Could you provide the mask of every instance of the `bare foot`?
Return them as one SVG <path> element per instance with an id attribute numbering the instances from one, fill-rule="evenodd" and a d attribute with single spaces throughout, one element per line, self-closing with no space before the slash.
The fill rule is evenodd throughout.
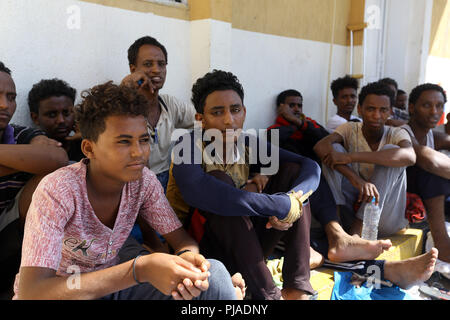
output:
<path id="1" fill-rule="evenodd" d="M 401 261 L 386 261 L 384 268 L 385 279 L 389 280 L 401 288 L 406 289 L 418 283 L 428 280 L 433 272 L 438 255 L 438 251 L 436 248 L 432 248 L 429 252 L 416 257 L 411 258 Z"/>
<path id="2" fill-rule="evenodd" d="M 379 256 L 384 251 L 389 249 L 392 245 L 391 240 L 379 240 L 371 241 L 363 239 L 356 235 L 351 236 L 345 233 L 341 233 L 338 237 L 334 238 L 330 243 L 328 254 L 328 260 L 336 262 L 342 262 L 358 260 L 372 260 Z"/>
<path id="3" fill-rule="evenodd" d="M 311 295 L 301 290 L 299 290 L 291 288 L 284 288 L 281 290 L 282 296 L 282 300 L 309 300 Z"/>
<path id="4" fill-rule="evenodd" d="M 237 273 L 233 275 L 231 279 L 232 279 L 233 286 L 235 287 L 236 295 L 238 300 L 243 300 L 245 296 L 246 289 L 245 282 L 241 274 L 239 273 Z"/>
<path id="5" fill-rule="evenodd" d="M 310 268 L 311 270 L 319 267 L 323 264 L 325 259 L 323 255 L 316 251 L 312 248 L 310 246 Z"/>

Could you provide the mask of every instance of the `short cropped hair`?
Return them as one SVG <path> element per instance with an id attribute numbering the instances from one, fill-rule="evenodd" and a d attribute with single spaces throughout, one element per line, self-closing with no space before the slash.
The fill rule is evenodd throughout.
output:
<path id="1" fill-rule="evenodd" d="M 444 103 L 448 102 L 447 101 L 447 98 L 445 90 L 440 86 L 436 84 L 429 83 L 425 83 L 417 86 L 412 90 L 409 96 L 409 103 L 415 105 L 423 92 L 426 91 L 431 90 L 441 92 L 444 98 Z"/>
<path id="2" fill-rule="evenodd" d="M 374 94 L 379 96 L 383 96 L 384 95 L 388 97 L 389 97 L 390 103 L 390 107 L 392 107 L 395 103 L 395 98 L 394 93 L 390 87 L 384 83 L 377 81 L 378 82 L 373 82 L 368 84 L 362 88 L 360 93 L 359 96 L 359 105 L 362 106 L 366 97 L 370 94 Z"/>
<path id="3" fill-rule="evenodd" d="M 340 78 L 335 79 L 332 83 L 330 87 L 333 95 L 333 98 L 337 98 L 341 90 L 347 88 L 351 88 L 357 91 L 359 86 L 358 80 L 348 75 L 345 76 Z"/>
<path id="4" fill-rule="evenodd" d="M 136 65 L 138 53 L 139 49 L 144 45 L 150 45 L 155 46 L 161 49 L 165 57 L 166 63 L 168 63 L 168 54 L 166 49 L 159 41 L 154 38 L 150 36 L 145 36 L 138 39 L 129 47 L 128 52 L 128 59 L 129 65 Z"/>
<path id="5" fill-rule="evenodd" d="M 88 139 L 96 142 L 100 134 L 104 132 L 106 128 L 106 118 L 110 116 L 120 116 L 124 115 L 133 117 L 140 116 L 148 117 L 148 104 L 146 98 L 140 94 L 134 89 L 125 86 L 121 86 L 114 84 L 110 81 L 103 84 L 92 87 L 91 89 L 85 90 L 81 93 L 82 102 L 75 107 L 75 117 L 83 139 Z"/>
<path id="6" fill-rule="evenodd" d="M 215 69 L 211 72 L 207 73 L 204 77 L 198 79 L 192 88 L 192 96 L 191 100 L 197 112 L 198 113 L 203 114 L 204 110 L 204 106 L 206 99 L 208 95 L 216 91 L 231 90 L 235 91 L 240 97 L 243 104 L 244 98 L 244 91 L 242 86 L 236 76 L 231 73 Z"/>
<path id="7" fill-rule="evenodd" d="M 0 61 L 0 72 L 4 72 L 8 74 L 9 75 L 11 75 L 11 70 L 5 66 L 3 62 Z"/>
<path id="8" fill-rule="evenodd" d="M 282 92 L 277 96 L 276 102 L 277 108 L 280 104 L 284 103 L 286 98 L 292 96 L 297 97 L 301 97 L 303 100 L 303 98 L 300 92 L 294 89 L 289 89 Z"/>
<path id="9" fill-rule="evenodd" d="M 398 91 L 398 84 L 394 79 L 387 77 L 386 78 L 380 79 L 379 82 L 383 83 L 389 86 L 394 86 Z"/>
<path id="10" fill-rule="evenodd" d="M 39 105 L 41 101 L 54 96 L 58 97 L 65 96 L 69 98 L 74 105 L 76 94 L 76 89 L 72 88 L 68 83 L 59 79 L 55 78 L 53 79 L 44 79 L 39 82 L 34 84 L 28 95 L 28 103 L 30 111 L 39 114 Z"/>
<path id="11" fill-rule="evenodd" d="M 397 94 L 398 95 L 402 95 L 407 93 L 403 90 L 401 89 L 398 89 Z"/>

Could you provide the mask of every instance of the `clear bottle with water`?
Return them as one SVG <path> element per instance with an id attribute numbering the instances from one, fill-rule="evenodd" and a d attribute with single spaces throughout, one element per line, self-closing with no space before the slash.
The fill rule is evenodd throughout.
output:
<path id="1" fill-rule="evenodd" d="M 378 232 L 378 228 L 381 212 L 380 208 L 375 203 L 376 199 L 373 197 L 372 201 L 366 205 L 364 212 L 363 223 L 362 234 L 362 238 L 368 240 L 377 240 Z"/>

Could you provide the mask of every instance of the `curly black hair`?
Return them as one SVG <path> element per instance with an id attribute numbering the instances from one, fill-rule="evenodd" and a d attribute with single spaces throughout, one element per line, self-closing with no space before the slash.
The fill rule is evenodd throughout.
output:
<path id="1" fill-rule="evenodd" d="M 373 82 L 368 84 L 362 88 L 360 93 L 359 96 L 358 103 L 361 107 L 362 106 L 366 97 L 370 94 L 374 94 L 379 96 L 383 96 L 383 95 L 388 97 L 390 101 L 390 107 L 392 107 L 395 103 L 395 97 L 394 93 L 390 87 L 386 84 L 379 81 L 375 82 Z"/>
<path id="2" fill-rule="evenodd" d="M 409 96 L 409 104 L 411 104 L 415 105 L 417 101 L 420 97 L 423 92 L 431 90 L 441 92 L 444 98 L 444 105 L 447 101 L 447 98 L 445 90 L 440 86 L 436 84 L 429 83 L 425 83 L 417 86 L 412 90 Z"/>
<path id="3" fill-rule="evenodd" d="M 11 70 L 5 66 L 3 62 L 0 61 L 0 72 L 4 72 L 8 74 L 9 75 L 11 75 Z"/>
<path id="4" fill-rule="evenodd" d="M 332 82 L 330 87 L 332 92 L 333 98 L 337 98 L 341 90 L 347 88 L 353 88 L 354 90 L 358 90 L 359 84 L 357 79 L 352 77 L 348 75 L 345 76 L 340 78 L 338 78 L 333 81 Z"/>
<path id="5" fill-rule="evenodd" d="M 138 39 L 129 47 L 128 52 L 128 59 L 129 65 L 136 65 L 137 58 L 139 49 L 144 45 L 151 45 L 160 48 L 164 55 L 165 56 L 166 64 L 168 63 L 168 54 L 166 49 L 159 41 L 154 38 L 150 36 L 145 36 Z"/>
<path id="6" fill-rule="evenodd" d="M 146 98 L 134 89 L 124 86 L 120 86 L 115 84 L 111 81 L 98 85 L 82 92 L 82 102 L 75 107 L 75 118 L 83 139 L 87 139 L 96 142 L 99 136 L 106 129 L 106 125 L 105 121 L 108 116 L 118 116 L 125 115 L 134 117 L 141 116 L 148 117 L 148 104 Z"/>
<path id="7" fill-rule="evenodd" d="M 55 78 L 51 79 L 44 79 L 39 82 L 34 84 L 28 95 L 28 104 L 30 111 L 34 113 L 39 114 L 39 105 L 41 101 L 46 99 L 50 97 L 55 97 L 65 96 L 71 99 L 72 103 L 75 103 L 76 89 L 72 88 L 68 83 L 62 80 Z"/>
<path id="8" fill-rule="evenodd" d="M 294 89 L 289 89 L 282 92 L 277 96 L 276 102 L 277 108 L 280 104 L 284 103 L 286 98 L 292 96 L 297 97 L 301 97 L 303 100 L 303 98 L 300 92 Z"/>
<path id="9" fill-rule="evenodd" d="M 216 91 L 232 90 L 236 92 L 240 97 L 243 104 L 244 98 L 244 91 L 242 86 L 236 76 L 229 72 L 214 69 L 213 71 L 208 73 L 203 77 L 198 79 L 192 88 L 192 96 L 191 100 L 197 112 L 198 113 L 203 114 L 204 110 L 204 106 L 206 99 L 208 95 Z"/>

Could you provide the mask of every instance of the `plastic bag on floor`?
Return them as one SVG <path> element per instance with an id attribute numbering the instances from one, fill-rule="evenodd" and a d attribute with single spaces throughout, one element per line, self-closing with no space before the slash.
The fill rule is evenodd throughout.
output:
<path id="1" fill-rule="evenodd" d="M 335 283 L 332 291 L 331 300 L 416 300 L 407 293 L 407 292 L 395 285 L 391 287 L 382 286 L 378 289 L 374 287 L 367 287 L 365 282 L 360 288 L 350 283 L 352 275 L 352 272 L 334 272 L 334 279 Z"/>

